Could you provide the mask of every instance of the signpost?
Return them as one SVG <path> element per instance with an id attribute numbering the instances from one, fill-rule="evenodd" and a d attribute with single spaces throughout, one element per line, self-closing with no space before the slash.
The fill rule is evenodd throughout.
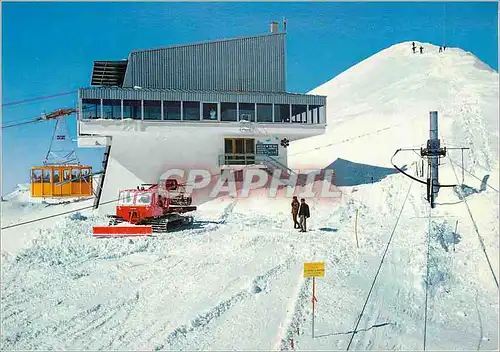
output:
<path id="1" fill-rule="evenodd" d="M 278 144 L 271 144 L 257 143 L 256 146 L 256 154 L 259 155 L 276 156 L 280 155 L 278 153 Z"/>
<path id="2" fill-rule="evenodd" d="M 325 277 L 325 262 L 310 262 L 308 263 L 304 263 L 304 278 L 308 278 L 313 277 L 312 296 L 312 336 L 314 339 L 314 322 L 315 304 L 317 300 L 315 296 L 315 277 Z"/>

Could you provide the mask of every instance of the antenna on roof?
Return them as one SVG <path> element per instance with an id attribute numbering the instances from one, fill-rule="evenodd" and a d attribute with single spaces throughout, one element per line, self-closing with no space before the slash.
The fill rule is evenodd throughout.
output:
<path id="1" fill-rule="evenodd" d="M 427 186 L 427 201 L 431 204 L 431 208 L 435 208 L 435 200 L 441 187 L 455 187 L 458 185 L 447 185 L 439 184 L 438 175 L 438 168 L 440 164 L 440 159 L 446 157 L 447 147 L 442 148 L 438 136 L 438 115 L 437 111 L 430 111 L 430 126 L 429 137 L 426 148 L 414 149 L 415 148 L 403 149 L 398 149 L 391 158 L 391 162 L 395 168 L 406 176 L 414 180 Z M 408 174 L 403 170 L 395 165 L 392 160 L 399 151 L 416 151 L 420 149 L 420 156 L 422 159 L 421 170 L 417 167 L 417 176 L 424 177 L 424 166 L 423 159 L 427 157 L 428 163 L 426 181 L 421 180 Z M 447 148 L 450 149 L 459 149 L 463 151 L 470 148 L 461 147 L 459 148 Z M 462 158 L 462 165 L 463 163 L 463 156 Z"/>

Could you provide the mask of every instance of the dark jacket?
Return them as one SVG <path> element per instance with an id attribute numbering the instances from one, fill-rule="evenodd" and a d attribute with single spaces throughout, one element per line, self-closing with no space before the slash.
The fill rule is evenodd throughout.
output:
<path id="1" fill-rule="evenodd" d="M 301 203 L 299 210 L 299 216 L 306 216 L 304 217 L 308 218 L 310 217 L 310 213 L 308 204 L 304 203 Z"/>

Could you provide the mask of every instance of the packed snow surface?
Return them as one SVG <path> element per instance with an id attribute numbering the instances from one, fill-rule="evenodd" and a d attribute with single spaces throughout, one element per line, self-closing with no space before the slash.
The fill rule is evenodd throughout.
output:
<path id="1" fill-rule="evenodd" d="M 199 206 L 193 227 L 151 237 L 128 239 L 92 239 L 92 226 L 106 224 L 105 218 L 88 209 L 93 200 L 56 205 L 34 204 L 24 197 L 28 190 L 21 188 L 2 205 L 2 227 L 79 208 L 75 213 L 2 230 L 2 349 L 119 350 L 287 350 L 323 350 L 346 350 L 367 297 L 371 293 L 349 349 L 356 350 L 378 349 L 423 350 L 426 279 L 428 271 L 426 350 L 498 350 L 498 206 L 498 74 L 469 53 L 451 47 L 441 54 L 436 46 L 424 43 L 424 54 L 411 54 L 411 43 L 401 43 L 376 54 L 311 92 L 328 96 L 328 130 L 325 135 L 293 143 L 288 151 L 292 168 L 334 168 L 342 196 L 339 201 L 310 199 L 311 213 L 306 234 L 293 229 L 290 212 L 290 199 L 256 196 L 247 199 L 222 197 Z M 467 197 L 459 197 L 456 188 L 442 188 L 429 222 L 429 207 L 424 198 L 426 187 L 395 172 L 389 161 L 397 148 L 420 147 L 428 138 L 430 110 L 438 111 L 441 142 L 449 146 L 467 146 L 463 182 L 460 151 L 450 151 L 440 168 L 440 183 L 462 183 Z M 316 279 L 315 333 L 312 337 L 311 279 L 302 278 L 303 262 L 325 261 L 326 276 Z M 417 154 L 400 153 L 393 161 L 415 176 Z M 391 235 L 392 240 L 373 288 L 372 283 Z"/>

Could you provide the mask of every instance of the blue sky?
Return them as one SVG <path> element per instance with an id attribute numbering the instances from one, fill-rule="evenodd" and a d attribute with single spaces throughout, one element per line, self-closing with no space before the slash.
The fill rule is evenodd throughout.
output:
<path id="1" fill-rule="evenodd" d="M 358 62 L 395 43 L 413 40 L 441 44 L 445 37 L 448 45 L 470 51 L 498 72 L 498 3 L 446 3 L 446 27 L 444 27 L 444 3 L 423 2 L 419 3 L 347 3 L 189 3 L 104 3 L 89 2 L 61 3 L 11 2 L 2 5 L 2 104 L 15 101 L 71 91 L 89 85 L 93 60 L 117 60 L 126 58 L 131 50 L 266 33 L 269 29 L 269 21 L 287 18 L 287 91 L 306 92 L 329 80 Z M 5 129 L 2 138 L 2 195 L 11 192 L 16 184 L 29 181 L 29 167 L 41 164 L 49 146 L 54 122 L 43 122 L 38 124 Z M 2 112 L 3 123 L 37 117 L 44 111 L 49 113 L 57 108 L 76 107 L 77 93 L 56 98 L 3 107 Z M 101 169 L 102 149 L 77 149 L 80 161 L 93 166 L 96 171 Z M 67 120 L 71 137 L 77 135 L 74 116 Z"/>

